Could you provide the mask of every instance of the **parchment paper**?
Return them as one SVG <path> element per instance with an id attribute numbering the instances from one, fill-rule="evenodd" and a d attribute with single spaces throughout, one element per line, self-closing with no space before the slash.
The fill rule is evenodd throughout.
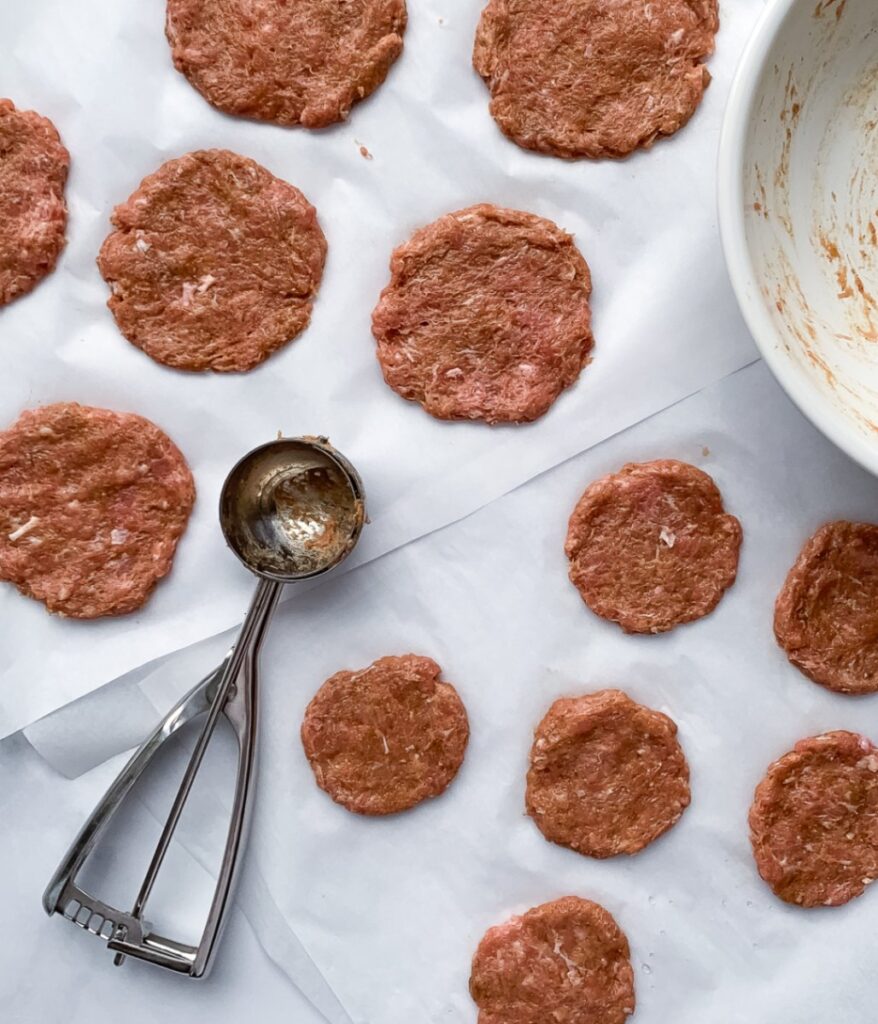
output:
<path id="1" fill-rule="evenodd" d="M 799 911 L 780 903 L 756 876 L 745 825 L 753 789 L 769 763 L 804 736 L 835 728 L 850 728 L 878 738 L 878 697 L 850 698 L 824 691 L 790 666 L 772 638 L 773 600 L 802 543 L 820 523 L 835 517 L 875 520 L 878 482 L 836 451 L 797 413 L 760 362 L 563 465 L 464 520 L 288 604 L 280 612 L 264 655 L 263 759 L 254 832 L 241 902 L 252 921 L 278 908 L 356 1024 L 473 1023 L 467 987 L 470 958 L 485 928 L 531 906 L 570 892 L 595 899 L 611 910 L 631 940 L 640 1022 L 751 1024 L 755 1021 L 864 1024 L 873 1020 L 874 892 L 838 909 Z M 659 457 L 687 459 L 712 474 L 745 534 L 738 580 L 711 616 L 659 637 L 631 637 L 589 613 L 568 581 L 563 546 L 568 513 L 589 481 L 630 461 Z M 634 858 L 595 861 L 547 843 L 523 812 L 524 778 L 533 728 L 554 698 L 614 686 L 675 718 L 691 768 L 693 804 L 668 834 Z M 322 680 L 341 667 L 359 667 L 384 654 L 412 651 L 434 656 L 466 701 L 473 735 L 463 770 L 445 795 L 409 813 L 375 821 L 353 816 L 317 789 L 297 737 L 303 709 Z M 51 736 L 42 723 L 28 735 L 62 770 L 81 765 L 93 737 L 87 708 L 105 694 L 56 715 Z M 179 654 L 142 686 L 143 697 L 162 708 L 182 686 L 172 670 Z M 263 945 L 296 979 L 297 966 L 278 952 L 285 932 L 262 932 Z M 224 637 L 185 653 L 205 668 L 222 652 Z M 247 884 L 252 873 L 266 883 L 260 897 Z M 188 849 L 200 849 L 197 829 L 183 837 Z"/>
<path id="2" fill-rule="evenodd" d="M 323 1019 L 264 953 L 239 907 L 231 910 L 215 970 L 205 983 L 197 983 L 128 959 L 123 969 L 113 967 L 113 956 L 101 941 L 55 916 L 50 920 L 40 908 L 39 896 L 57 862 L 58 852 L 69 840 L 122 764 L 115 758 L 69 785 L 41 760 L 19 734 L 0 742 L 0 778 L 15 778 L 15 786 L 4 785 L 0 798 L 5 828 L 0 833 L 0 874 L 5 915 L 15 925 L 0 932 L 0 999 L 4 1021 L 13 1024 L 44 1024 L 63 1021 L 69 1024 L 93 1024 L 96 1018 L 139 1024 L 154 1024 L 158 1020 L 238 1024 L 242 1020 L 269 1021 L 284 1019 L 300 1024 L 323 1024 Z M 191 896 L 214 882 L 193 857 L 178 847 L 166 866 L 181 914 L 191 913 Z M 147 805 L 134 798 L 143 826 L 126 851 L 137 851 L 152 820 Z M 125 890 L 129 907 L 143 870 L 144 863 Z M 113 899 L 102 883 L 99 893 Z M 140 845 L 142 856 L 152 849 Z"/>
<path id="3" fill-rule="evenodd" d="M 213 110 L 173 68 L 163 31 L 162 0 L 34 0 L 0 5 L 0 92 L 53 118 L 72 154 L 69 243 L 58 270 L 33 293 L 0 312 L 0 341 L 5 361 L 0 380 L 0 423 L 9 424 L 24 406 L 69 399 L 146 414 L 176 439 L 193 466 L 199 490 L 197 508 L 171 574 L 140 614 L 89 624 L 55 619 L 8 587 L 0 587 L 0 613 L 7 640 L 0 651 L 0 737 L 147 661 L 239 622 L 253 582 L 224 549 L 214 513 L 221 480 L 243 451 L 277 434 L 324 433 L 355 462 L 365 479 L 372 522 L 355 557 L 361 563 L 476 510 L 535 475 L 740 367 L 754 357 L 723 270 L 714 214 L 715 154 L 724 100 L 736 59 L 762 0 L 737 0 L 723 5 L 723 22 L 705 101 L 684 132 L 622 163 L 564 162 L 524 152 L 503 137 L 488 114 L 488 93 L 469 64 L 473 36 L 482 0 L 412 0 L 404 54 L 380 90 L 339 127 L 313 134 L 229 118 Z M 579 384 L 539 423 L 520 429 L 439 423 L 392 393 L 382 382 L 369 329 L 369 315 L 388 276 L 389 252 L 417 227 L 448 211 L 481 201 L 492 201 L 546 215 L 574 233 L 593 270 L 595 355 Z M 258 369 L 244 376 L 186 375 L 156 364 L 122 338 L 105 306 L 108 291 L 94 264 L 112 208 L 167 158 L 213 145 L 237 149 L 300 187 L 316 206 L 329 242 L 329 257 L 312 324 L 305 334 Z"/>

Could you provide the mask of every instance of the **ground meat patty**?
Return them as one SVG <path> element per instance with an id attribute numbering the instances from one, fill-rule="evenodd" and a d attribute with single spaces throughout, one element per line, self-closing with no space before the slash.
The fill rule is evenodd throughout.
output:
<path id="1" fill-rule="evenodd" d="M 53 124 L 33 111 L 18 111 L 10 100 L 0 99 L 0 307 L 31 290 L 41 279 L 53 270 L 64 245 L 67 214 L 64 189 L 68 174 L 70 158 Z"/>
<path id="2" fill-rule="evenodd" d="M 569 577 L 593 612 L 618 623 L 628 633 L 659 633 L 708 614 L 735 580 L 742 533 L 738 519 L 724 512 L 721 494 L 710 477 L 695 466 L 672 460 L 661 460 L 628 466 L 591 484 L 582 495 L 570 519 L 565 549 L 570 562 Z"/>
<path id="3" fill-rule="evenodd" d="M 625 156 L 638 147 L 648 147 L 658 137 L 673 134 L 689 120 L 699 103 L 710 77 L 702 62 L 712 53 L 718 24 L 718 0 L 613 0 L 489 0 L 478 25 L 472 62 L 491 90 L 491 113 L 503 131 L 520 146 L 564 158 Z"/>
<path id="4" fill-rule="evenodd" d="M 676 724 L 663 714 L 637 704 L 619 690 L 606 690 L 580 697 L 556 700 L 536 729 L 527 780 L 526 809 L 546 838 L 586 855 L 599 858 L 636 853 L 673 826 L 690 802 L 688 765 L 676 737 Z"/>
<path id="5" fill-rule="evenodd" d="M 169 572 L 176 547 L 186 525 L 196 496 L 192 476 L 181 452 L 157 426 L 140 416 L 61 402 L 23 413 L 15 424 L 0 435 L 0 579 L 14 583 L 22 593 L 44 602 L 50 611 L 82 619 L 132 612 L 144 603 L 158 580 Z"/>
<path id="6" fill-rule="evenodd" d="M 867 738 L 847 731 L 836 731 L 799 741 L 793 750 L 772 764 L 757 787 L 749 816 L 751 842 L 759 874 L 782 900 L 805 907 L 841 905 L 861 894 L 878 875 L 878 751 Z"/>
<path id="7" fill-rule="evenodd" d="M 634 1011 L 635 1001 L 633 977 L 628 942 L 611 914 L 598 904 L 572 895 L 539 906 L 487 931 L 474 955 L 469 992 L 479 1007 L 478 1024 L 593 1024 L 621 1024 Z"/>
<path id="8" fill-rule="evenodd" d="M 323 269 L 327 246 L 314 209 L 297 188 L 277 178 L 254 161 L 226 150 L 197 151 L 170 161 L 143 180 L 131 197 L 112 212 L 115 229 L 105 240 L 98 259 L 99 268 L 113 291 L 108 303 L 124 336 L 157 361 L 183 370 L 245 371 L 257 365 L 307 327 Z"/>
<path id="9" fill-rule="evenodd" d="M 549 221 L 527 213 L 483 204 L 449 214 L 417 232 L 392 254 L 390 283 L 383 291 L 372 319 L 378 357 L 386 382 L 404 398 L 421 403 L 430 414 L 441 419 L 481 419 L 491 423 L 532 421 L 545 413 L 560 393 L 575 382 L 592 349 L 589 298 L 591 287 L 589 268 L 568 234 Z"/>
<path id="10" fill-rule="evenodd" d="M 777 640 L 793 664 L 814 681 L 834 691 L 853 694 L 878 692 L 878 525 L 840 521 L 825 524 L 805 544 L 776 601 L 774 627 Z"/>
<path id="11" fill-rule="evenodd" d="M 340 671 L 325 682 L 307 707 L 301 731 L 303 745 L 319 786 L 347 809 L 364 815 L 383 815 L 402 811 L 443 792 L 455 777 L 463 761 L 469 733 L 465 709 L 453 685 L 439 680 L 441 669 L 431 658 L 409 655 L 381 658 L 362 671 Z"/>
<path id="12" fill-rule="evenodd" d="M 296 0 L 292 2 L 261 0 L 168 0 L 166 30 L 175 65 L 210 103 L 225 112 L 282 124 L 319 128 L 346 118 L 353 104 L 372 93 L 382 82 L 402 50 L 406 15 L 405 0 Z"/>

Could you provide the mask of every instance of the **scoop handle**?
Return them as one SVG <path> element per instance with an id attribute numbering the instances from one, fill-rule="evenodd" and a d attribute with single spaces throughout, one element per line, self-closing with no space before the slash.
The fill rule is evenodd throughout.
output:
<path id="1" fill-rule="evenodd" d="M 258 665 L 259 651 L 282 588 L 280 583 L 262 580 L 252 603 L 257 609 L 258 618 L 247 638 L 242 634 L 241 643 L 248 640 L 238 686 L 225 703 L 222 710 L 234 729 L 238 739 L 238 767 L 230 822 L 222 861 L 214 895 L 190 975 L 196 978 L 203 976 L 207 971 L 222 933 L 227 910 L 232 898 L 242 853 L 249 832 L 258 745 Z"/>
<path id="2" fill-rule="evenodd" d="M 252 683 L 254 697 L 257 683 L 256 662 L 258 651 L 281 590 L 282 583 L 262 578 L 258 585 L 235 645 L 225 665 L 205 720 L 132 909 L 132 916 L 139 920 L 151 892 L 219 718 L 230 696 L 232 687 L 246 666 Z M 233 819 L 220 878 L 225 878 L 231 842 L 234 837 L 235 814 Z M 252 748 L 251 759 L 255 759 L 255 734 L 251 737 L 247 732 L 248 748 Z M 239 842 L 231 846 L 236 854 Z"/>

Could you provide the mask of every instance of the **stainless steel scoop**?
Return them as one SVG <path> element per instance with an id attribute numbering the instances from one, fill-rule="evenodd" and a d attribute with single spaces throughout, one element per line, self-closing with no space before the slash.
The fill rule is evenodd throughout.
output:
<path id="1" fill-rule="evenodd" d="M 273 441 L 246 454 L 229 473 L 222 490 L 219 513 L 225 539 L 239 559 L 260 580 L 236 642 L 221 664 L 180 700 L 135 753 L 85 823 L 52 878 L 42 898 L 48 915 L 58 913 L 107 941 L 118 965 L 129 955 L 197 978 L 206 975 L 221 933 L 247 831 L 257 744 L 258 653 L 283 585 L 324 574 L 342 562 L 355 546 L 365 521 L 364 491 L 356 469 L 323 438 L 306 437 Z M 220 715 L 227 717 L 238 739 L 238 769 L 230 824 L 216 888 L 204 930 L 196 947 L 154 933 L 142 915 Z M 165 741 L 181 727 L 202 713 L 207 715 L 131 912 L 122 912 L 93 897 L 77 885 L 76 877 L 117 809 Z"/>

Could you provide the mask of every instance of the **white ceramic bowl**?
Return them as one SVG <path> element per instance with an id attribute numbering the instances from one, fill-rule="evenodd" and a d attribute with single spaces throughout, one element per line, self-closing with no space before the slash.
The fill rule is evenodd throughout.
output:
<path id="1" fill-rule="evenodd" d="M 765 360 L 794 402 L 831 440 L 872 472 L 878 474 L 878 0 L 770 0 L 741 60 L 729 99 L 720 147 L 718 195 L 721 230 L 728 268 L 743 314 Z"/>

